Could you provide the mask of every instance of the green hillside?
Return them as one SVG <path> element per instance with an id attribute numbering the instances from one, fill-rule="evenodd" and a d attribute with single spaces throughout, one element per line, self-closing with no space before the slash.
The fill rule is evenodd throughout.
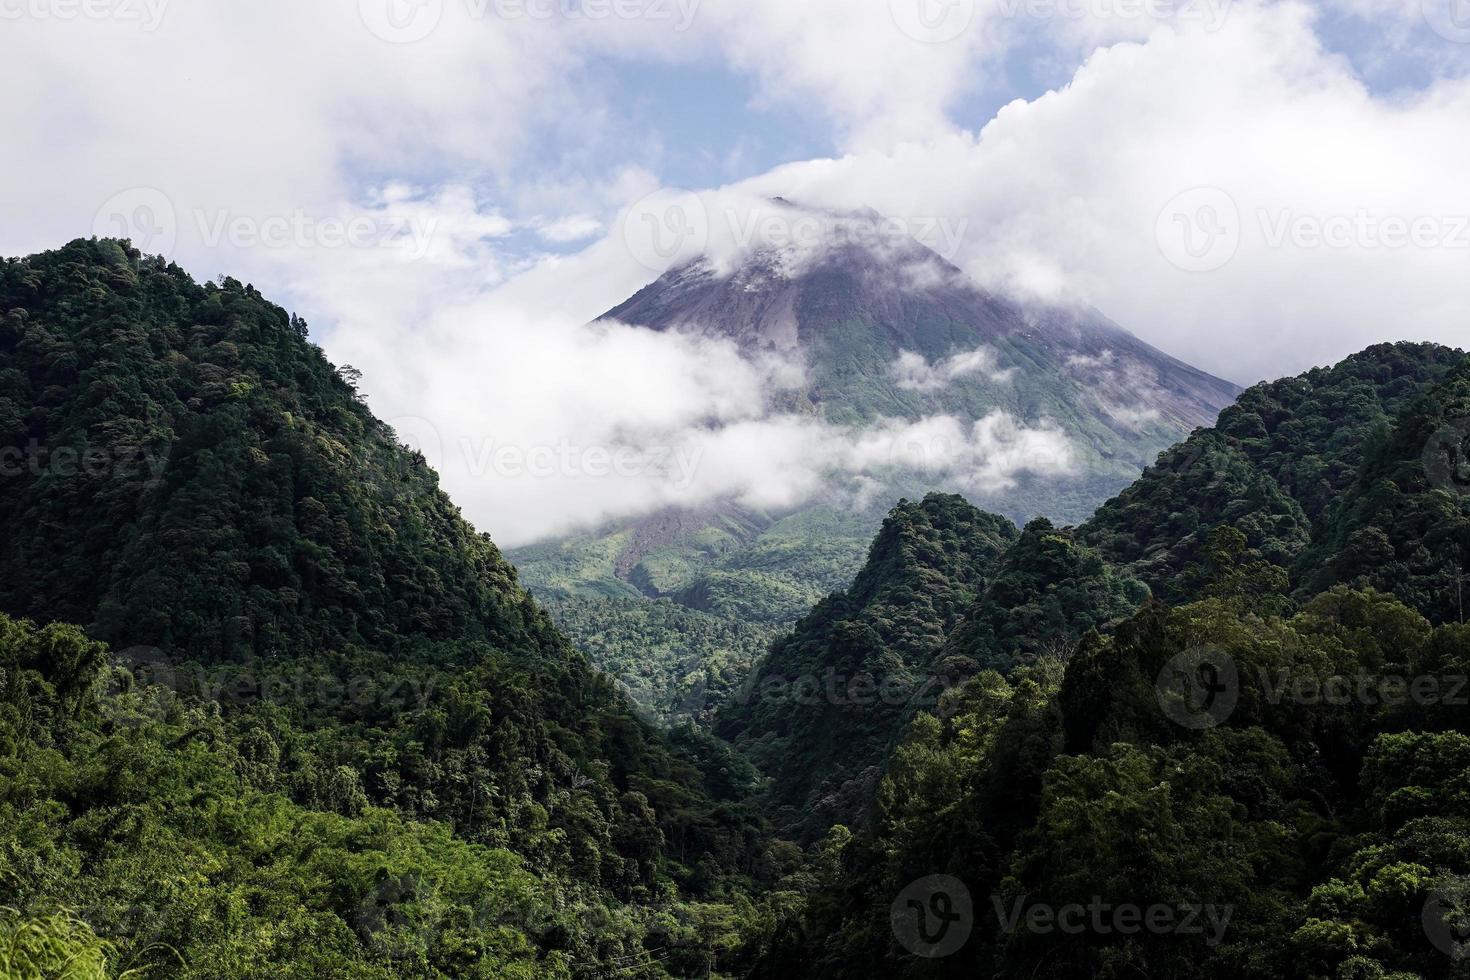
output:
<path id="1" fill-rule="evenodd" d="M 233 279 L 203 285 L 120 242 L 91 240 L 0 266 L 0 519 L 0 977 L 821 978 L 1306 978 L 1310 980 L 1452 980 L 1463 977 L 1470 898 L 1470 633 L 1462 608 L 1470 519 L 1470 360 L 1435 345 L 1380 345 L 1331 368 L 1255 388 L 1076 529 L 1036 519 L 1024 526 L 937 492 L 892 509 L 849 582 L 835 568 L 841 516 L 719 513 L 629 530 L 614 548 L 544 551 L 560 585 L 557 629 L 492 543 L 464 522 L 430 471 L 361 405 L 351 369 L 330 366 L 298 320 Z M 788 633 L 778 621 L 827 588 Z M 585 574 L 622 584 L 585 593 Z M 794 590 L 772 607 L 771 582 Z"/>
<path id="2" fill-rule="evenodd" d="M 717 709 L 739 689 L 781 631 L 768 625 L 714 616 L 689 609 L 667 600 L 573 598 L 554 603 L 549 607 L 561 630 L 601 671 L 616 679 L 635 706 L 659 726 L 674 726 L 689 722 L 707 729 Z"/>
<path id="3" fill-rule="evenodd" d="M 1201 560 L 1211 529 L 1226 523 L 1245 534 L 1251 547 L 1279 566 L 1294 567 L 1339 498 L 1357 482 L 1363 462 L 1387 436 L 1398 414 L 1463 362 L 1464 353 L 1435 345 L 1405 343 L 1375 346 L 1334 366 L 1251 388 L 1222 413 L 1218 423 L 1164 453 L 1132 487 L 1104 505 L 1079 529 L 1080 537 L 1114 563 L 1126 565 L 1162 597 L 1174 599 L 1189 593 L 1180 575 Z M 1412 450 L 1414 462 L 1421 462 L 1424 441 Z"/>
<path id="4" fill-rule="evenodd" d="M 834 823 L 848 822 L 869 801 L 881 765 L 908 716 L 934 705 L 940 689 L 933 655 L 985 582 L 990 570 L 1018 534 L 1008 520 L 981 512 L 955 496 L 930 495 L 921 502 L 902 502 L 891 514 L 871 549 L 868 562 L 849 589 L 826 598 L 780 642 L 720 714 L 717 732 L 750 757 L 771 777 L 766 803 L 783 832 L 810 839 Z"/>
<path id="5" fill-rule="evenodd" d="M 1000 561 L 945 649 L 965 651 L 967 674 L 941 694 L 941 711 L 917 714 L 884 767 L 873 810 L 858 833 L 834 826 L 821 843 L 826 867 L 755 972 L 756 977 L 1168 977 L 1447 978 L 1463 976 L 1463 928 L 1470 875 L 1470 804 L 1459 788 L 1470 756 L 1470 634 L 1455 605 L 1470 507 L 1464 468 L 1470 403 L 1464 355 L 1424 344 L 1376 347 L 1335 368 L 1252 390 L 1215 430 L 1198 432 L 1076 534 L 1034 524 Z M 1159 593 L 1122 620 L 1107 614 L 1138 597 L 1136 574 Z M 798 750 L 764 763 L 771 772 L 806 761 Z"/>
<path id="6" fill-rule="evenodd" d="M 25 457 L 0 483 L 0 752 L 0 903 L 67 930 L 67 909 L 115 949 L 114 964 L 190 976 L 295 975 L 574 976 L 597 964 L 663 962 L 647 974 L 684 976 L 713 962 L 740 897 L 779 869 L 765 854 L 762 822 L 744 802 L 753 773 L 726 751 L 690 731 L 668 741 L 556 631 L 491 542 L 464 523 L 421 458 L 402 449 L 356 398 L 351 370 L 335 370 L 306 339 L 306 325 L 235 280 L 198 285 L 178 269 L 112 241 L 90 241 L 0 266 L 0 426 Z"/>

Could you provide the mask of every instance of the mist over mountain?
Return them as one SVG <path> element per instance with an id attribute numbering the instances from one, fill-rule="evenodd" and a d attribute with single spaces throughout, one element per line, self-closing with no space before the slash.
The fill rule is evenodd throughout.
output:
<path id="1" fill-rule="evenodd" d="M 803 393 L 832 422 L 919 417 L 945 411 L 973 415 L 992 404 L 1030 420 L 1098 417 L 1125 436 L 1143 431 L 1146 422 L 1188 429 L 1211 422 L 1241 389 L 1193 368 L 1140 341 L 1095 310 L 1020 304 L 982 289 L 937 252 L 909 236 L 908 228 L 871 210 L 840 212 L 805 209 L 778 198 L 768 202 L 765 222 L 755 217 L 735 248 L 711 253 L 671 270 L 608 313 L 602 319 L 735 341 L 747 355 L 783 355 L 809 371 Z M 789 228 L 772 243 L 772 224 Z M 913 231 L 953 235 L 920 224 Z M 1005 384 L 1020 380 L 1019 391 L 1008 391 Z"/>
<path id="2" fill-rule="evenodd" d="M 938 489 L 963 493 L 978 505 L 1022 523 L 1038 515 L 1075 523 L 1138 476 L 1160 451 L 1198 427 L 1211 424 L 1240 389 L 1152 348 L 1094 310 L 1025 305 L 988 292 L 911 234 L 929 232 L 938 246 L 957 229 L 910 228 L 870 211 L 814 211 L 779 198 L 755 203 L 753 216 L 714 216 L 706 252 L 678 265 L 600 319 L 705 343 L 730 343 L 769 380 L 764 431 L 730 456 L 711 444 L 700 467 L 747 473 L 756 487 L 800 483 L 802 491 L 702 496 L 693 507 L 675 505 L 513 554 L 534 592 L 559 601 L 587 595 L 668 598 L 699 611 L 789 623 L 818 599 L 851 580 L 883 515 L 896 499 Z"/>

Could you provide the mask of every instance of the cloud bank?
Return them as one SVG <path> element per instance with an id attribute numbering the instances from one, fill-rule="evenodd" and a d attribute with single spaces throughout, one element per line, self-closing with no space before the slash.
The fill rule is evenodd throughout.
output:
<path id="1" fill-rule="evenodd" d="M 1038 473 L 1066 470 L 1065 435 L 996 418 L 969 432 L 940 417 L 913 429 L 844 432 L 771 408 L 771 391 L 790 386 L 801 365 L 752 364 L 715 345 L 619 327 L 583 327 L 675 263 L 705 251 L 728 267 L 769 246 L 796 263 L 832 242 L 791 240 L 776 195 L 845 214 L 873 207 L 995 292 L 1091 304 L 1156 346 L 1241 383 L 1297 372 L 1386 339 L 1467 339 L 1470 189 L 1460 173 L 1470 153 L 1470 44 L 1441 0 L 1153 4 L 986 2 L 948 4 L 938 22 L 897 0 L 716 0 L 628 17 L 530 16 L 502 5 L 445 0 L 398 37 L 374 1 L 92 4 L 95 15 L 61 18 L 62 5 L 30 4 L 0 34 L 0 125 L 8 135 L 0 166 L 0 252 L 20 255 L 92 233 L 127 234 L 205 277 L 229 272 L 305 314 L 332 358 L 359 366 L 372 408 L 445 444 L 444 481 L 479 525 L 509 544 L 603 518 L 724 493 L 772 507 L 823 491 L 832 472 L 856 486 L 910 446 L 944 443 L 945 473 L 979 483 L 1010 480 L 1035 456 Z M 728 117 L 795 118 L 826 148 L 824 156 L 752 171 L 737 140 L 708 169 L 741 179 L 697 182 L 692 195 L 664 189 L 663 169 L 699 150 L 689 118 L 648 115 L 647 104 L 709 67 L 740 84 Z M 581 470 L 622 449 L 622 476 L 505 476 L 456 448 L 467 438 L 481 462 L 484 447 L 520 449 L 524 468 L 569 445 Z M 983 360 L 896 364 L 901 381 L 922 391 L 987 364 Z M 1058 81 L 990 112 L 1019 62 Z M 1119 424 L 1148 425 L 1147 407 L 1117 402 Z M 688 117 L 708 112 L 709 88 L 693 87 Z M 689 225 L 668 226 L 669 200 L 684 200 Z M 904 266 L 900 243 L 894 262 L 920 285 L 933 265 Z"/>
<path id="2" fill-rule="evenodd" d="M 364 378 L 372 402 L 404 406 L 386 419 L 405 443 L 424 453 L 468 514 L 516 514 L 496 539 L 507 547 L 668 507 L 694 507 L 725 500 L 777 512 L 817 500 L 866 505 L 866 494 L 898 474 L 922 474 L 936 485 L 977 494 L 1009 489 L 1023 474 L 1055 479 L 1077 473 L 1077 457 L 1065 433 L 1053 426 L 1026 426 L 1000 411 L 971 424 L 948 415 L 848 428 L 782 409 L 779 394 L 804 380 L 802 366 L 773 357 L 744 358 L 731 343 L 683 334 L 668 335 L 621 324 L 546 319 L 514 324 L 505 310 L 486 304 L 458 309 L 420 336 L 426 347 L 406 363 L 398 350 L 377 349 Z M 983 353 L 953 359 L 991 363 Z M 390 372 L 387 358 L 400 361 Z"/>

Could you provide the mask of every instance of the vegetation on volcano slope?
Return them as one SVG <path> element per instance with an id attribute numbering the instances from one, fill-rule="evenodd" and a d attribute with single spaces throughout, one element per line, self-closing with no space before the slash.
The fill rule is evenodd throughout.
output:
<path id="1" fill-rule="evenodd" d="M 571 598 L 548 604 L 548 611 L 575 646 L 587 653 L 594 666 L 617 681 L 639 709 L 660 725 L 669 726 L 688 721 L 708 729 L 716 712 L 744 682 L 780 631 L 774 627 L 717 617 L 682 607 L 668 600 Z"/>
<path id="2" fill-rule="evenodd" d="M 869 546 L 882 516 L 818 505 L 784 517 L 742 512 L 738 523 L 732 514 L 714 514 L 699 531 L 678 536 L 634 560 L 622 557 L 633 543 L 634 529 L 623 527 L 518 549 L 511 553 L 529 589 L 538 597 L 559 609 L 566 600 L 586 598 L 662 598 L 733 623 L 788 628 L 825 596 L 849 584 Z M 623 573 L 618 570 L 625 562 L 632 566 Z"/>

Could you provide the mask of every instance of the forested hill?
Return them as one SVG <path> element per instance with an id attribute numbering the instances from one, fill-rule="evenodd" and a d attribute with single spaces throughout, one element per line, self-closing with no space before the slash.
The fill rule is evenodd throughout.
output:
<path id="1" fill-rule="evenodd" d="M 947 694 L 986 669 L 1008 672 L 1019 665 L 1062 656 L 1091 628 L 1107 628 L 1130 617 L 1150 594 L 1144 583 L 1107 565 L 1097 552 L 1077 542 L 1073 532 L 1037 518 L 1021 532 L 1003 518 L 979 511 L 957 496 L 931 495 L 920 502 L 901 502 L 887 519 L 864 568 L 850 589 L 824 601 L 786 637 L 776 642 L 753 676 L 721 709 L 717 731 L 743 750 L 770 778 L 765 804 L 781 832 L 809 841 L 834 825 L 867 826 L 878 780 L 908 724 L 919 714 L 948 712 Z"/>
<path id="2" fill-rule="evenodd" d="M 771 778 L 768 806 L 778 825 L 806 839 L 818 836 L 834 823 L 866 826 L 872 787 L 906 724 L 921 709 L 943 711 L 942 694 L 988 668 L 1006 674 L 1021 666 L 1066 656 L 1090 629 L 1108 633 L 1152 595 L 1173 604 L 1224 595 L 1250 596 L 1265 611 L 1284 612 L 1339 582 L 1393 591 L 1435 622 L 1460 622 L 1465 558 L 1470 555 L 1470 494 L 1435 493 L 1422 461 L 1433 436 L 1470 436 L 1446 425 L 1470 417 L 1470 368 L 1461 352 L 1425 343 L 1374 346 L 1332 368 L 1252 388 L 1210 429 L 1198 430 L 1080 528 L 1059 528 L 1040 518 L 1020 532 L 956 498 L 932 497 L 894 510 L 852 589 L 823 603 L 771 652 L 742 697 L 724 708 L 718 730 L 748 754 Z M 886 684 L 925 696 L 854 704 L 846 688 Z M 834 676 L 839 689 L 805 697 L 761 695 Z M 1470 451 L 1445 464 L 1441 482 L 1458 479 L 1470 490 L 1470 474 L 1456 472 Z M 982 548 L 970 541 L 976 527 L 993 535 Z"/>
<path id="3" fill-rule="evenodd" d="M 563 978 L 1148 978 L 1450 980 L 1464 976 L 1464 922 L 1470 921 L 1470 632 L 1462 613 L 1470 530 L 1470 362 L 1431 344 L 1377 346 L 1337 366 L 1253 389 L 1079 528 L 1014 524 L 943 494 L 894 508 L 851 587 L 824 600 L 737 685 L 759 635 L 702 628 L 698 649 L 725 653 L 700 674 L 678 649 L 657 654 L 691 680 L 687 699 L 645 698 L 659 715 L 713 720 L 745 757 L 686 723 L 660 734 L 549 623 L 490 541 L 465 524 L 428 469 L 360 404 L 350 368 L 334 369 L 307 340 L 305 324 L 232 279 L 204 285 L 118 241 L 85 241 L 0 267 L 0 892 L 0 975 Z M 603 656 L 626 660 L 678 615 L 603 634 Z M 1067 909 L 1086 915 L 1083 929 L 1061 927 Z"/>
<path id="4" fill-rule="evenodd" d="M 939 693 L 934 658 L 945 636 L 984 585 L 992 567 L 1019 533 L 1007 519 L 977 510 L 957 496 L 935 494 L 919 502 L 902 501 L 885 521 L 864 567 L 849 589 L 826 599 L 779 642 L 720 713 L 717 731 L 746 753 L 771 776 L 767 802 L 782 832 L 809 839 L 821 835 L 830 824 L 850 822 L 872 796 L 883 762 L 895 744 L 905 720 L 925 706 L 932 708 Z"/>
<path id="5" fill-rule="evenodd" d="M 941 658 L 954 676 L 967 676 L 983 669 L 1010 670 L 1017 665 L 1063 654 L 1088 630 L 1105 627 L 1129 617 L 1150 594 L 1146 586 L 1135 578 L 1108 565 L 1097 552 L 1079 543 L 1071 529 L 1058 529 L 1042 517 L 1026 526 L 1019 540 L 1004 554 L 986 585 L 955 628 L 946 635 Z"/>
<path id="6" fill-rule="evenodd" d="M 914 713 L 900 746 L 886 757 L 869 817 L 856 835 L 833 827 L 822 846 L 834 856 L 802 909 L 757 968 L 757 976 L 1062 978 L 1110 976 L 1340 980 L 1449 980 L 1463 976 L 1470 873 L 1470 800 L 1462 789 L 1470 757 L 1470 635 L 1461 606 L 1470 537 L 1470 361 L 1442 347 L 1403 344 L 1373 348 L 1334 368 L 1251 390 L 1214 430 L 1199 431 L 1078 532 L 1034 524 L 986 571 L 986 585 L 934 660 L 958 669 L 933 709 Z M 1103 618 L 1139 596 L 1137 573 L 1156 590 L 1131 616 Z M 1089 918 L 1079 929 L 1062 926 L 1066 909 Z M 886 610 L 892 620 L 927 605 Z"/>
<path id="7" fill-rule="evenodd" d="M 1298 562 L 1298 578 L 1304 591 L 1318 590 L 1337 582 L 1366 583 L 1396 594 L 1436 622 L 1466 622 L 1465 570 L 1470 564 L 1470 363 L 1467 359 L 1437 385 L 1409 404 L 1387 437 L 1375 440 L 1366 448 L 1363 468 L 1330 512 L 1313 545 Z"/>
<path id="8" fill-rule="evenodd" d="M 1331 367 L 1251 388 L 1223 412 L 1214 428 L 1198 430 L 1187 440 L 1164 453 L 1128 490 L 1102 506 L 1079 530 L 1080 539 L 1144 580 L 1162 598 L 1176 600 L 1192 595 L 1186 571 L 1205 560 L 1210 531 L 1225 524 L 1246 534 L 1248 545 L 1267 560 L 1284 568 L 1295 568 L 1314 537 L 1332 517 L 1338 499 L 1356 483 L 1363 463 L 1388 436 L 1398 416 L 1464 361 L 1465 353 L 1433 344 L 1398 343 L 1374 346 Z M 1416 462 L 1422 455 L 1427 435 L 1409 450 Z"/>
<path id="9" fill-rule="evenodd" d="M 335 370 L 306 338 L 306 325 L 233 279 L 199 286 L 179 269 L 115 241 L 89 241 L 0 266 L 0 422 L 8 452 L 0 485 L 0 626 L 0 896 L 0 934 L 30 941 L 43 934 L 79 955 L 184 976 L 577 976 L 611 962 L 637 976 L 688 976 L 737 960 L 733 903 L 790 863 L 775 862 L 746 799 L 751 770 L 712 742 L 685 731 L 675 742 L 635 718 L 624 698 L 553 629 L 491 542 L 468 526 L 437 487 L 435 475 L 358 402 L 350 369 Z"/>
<path id="10" fill-rule="evenodd" d="M 19 614 L 85 623 L 98 639 L 127 646 L 152 645 L 212 660 L 290 650 L 299 654 L 358 642 L 386 648 L 408 639 L 480 638 L 507 648 L 554 653 L 559 645 L 548 621 L 517 584 L 515 573 L 488 538 L 473 531 L 437 487 L 437 477 L 357 400 L 351 370 L 337 371 L 306 338 L 306 325 L 233 279 L 198 286 L 179 270 L 111 241 L 84 242 L 0 267 L 1 439 L 21 454 L 10 462 L 0 500 L 0 607 Z"/>

